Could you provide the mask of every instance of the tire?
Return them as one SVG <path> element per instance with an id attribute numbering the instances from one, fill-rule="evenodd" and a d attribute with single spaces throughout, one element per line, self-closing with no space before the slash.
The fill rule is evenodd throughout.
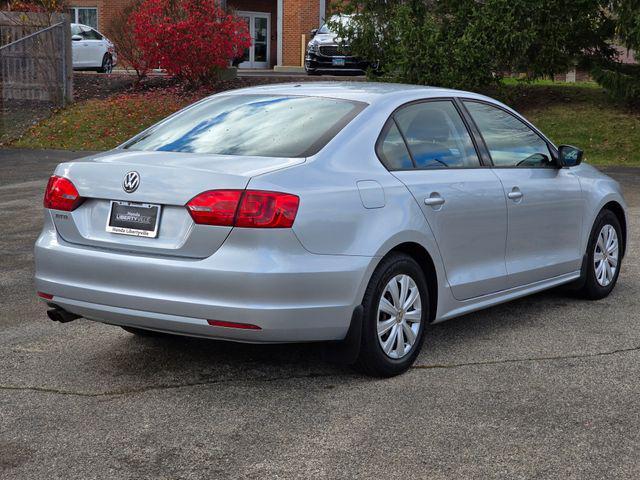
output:
<path id="1" fill-rule="evenodd" d="M 125 326 L 120 327 L 127 332 L 135 335 L 141 337 L 154 337 L 165 336 L 166 334 L 150 330 L 141 329 L 133 327 Z"/>
<path id="2" fill-rule="evenodd" d="M 104 73 L 108 74 L 112 73 L 113 69 L 113 61 L 111 55 L 107 53 L 107 54 L 104 55 L 102 62 L 102 67 L 97 71 L 100 73 Z"/>
<path id="3" fill-rule="evenodd" d="M 355 367 L 363 373 L 378 377 L 389 377 L 401 374 L 411 367 L 420 352 L 424 339 L 424 330 L 428 319 L 429 301 L 427 283 L 422 269 L 414 259 L 404 254 L 393 254 L 383 260 L 374 272 L 365 293 L 363 301 L 363 318 L 360 351 Z M 399 282 L 407 277 L 413 283 L 404 283 L 404 292 L 409 291 L 409 297 L 417 288 L 418 297 L 406 309 L 402 308 L 395 317 L 378 309 L 383 297 L 389 303 L 402 305 L 402 301 L 396 302 L 388 287 L 394 283 L 399 291 L 399 296 L 407 298 L 403 291 L 403 284 Z M 381 336 L 378 335 L 378 325 L 386 323 L 383 328 L 387 328 Z M 408 328 L 415 337 L 412 345 L 410 344 Z M 391 348 L 385 353 L 382 343 Z M 393 339 L 394 330 L 402 332 Z M 392 318 L 396 318 L 396 323 L 392 322 Z"/>
<path id="4" fill-rule="evenodd" d="M 305 61 L 304 68 L 304 69 L 307 75 L 310 76 L 316 76 L 320 75 L 320 71 L 319 73 L 316 69 L 309 69 L 306 62 Z"/>
<path id="5" fill-rule="evenodd" d="M 578 295 L 586 299 L 597 300 L 607 297 L 615 286 L 620 272 L 622 254 L 624 245 L 619 221 L 615 214 L 609 210 L 602 210 L 598 215 L 594 223 L 590 236 L 586 254 L 586 264 L 583 273 L 584 277 L 582 287 L 577 291 Z M 596 254 L 600 257 L 603 243 L 607 252 L 601 261 L 596 261 Z M 615 240 L 610 246 L 606 244 L 610 234 Z M 602 269 L 596 266 L 601 264 L 603 265 Z M 600 238 L 604 239 L 599 243 Z"/>

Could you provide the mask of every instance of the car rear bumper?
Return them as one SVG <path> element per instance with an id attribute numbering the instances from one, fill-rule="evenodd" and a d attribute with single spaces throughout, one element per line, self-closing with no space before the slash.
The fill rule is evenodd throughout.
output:
<path id="1" fill-rule="evenodd" d="M 142 255 L 74 245 L 63 241 L 49 224 L 38 239 L 35 249 L 36 268 L 35 283 L 37 290 L 54 296 L 47 302 L 89 319 L 111 324 L 137 327 L 188 335 L 238 341 L 262 343 L 342 340 L 346 335 L 354 308 L 360 303 L 365 281 L 373 264 L 371 257 L 311 254 L 304 249 L 291 230 L 268 230 L 234 229 L 222 247 L 210 257 L 202 260 Z M 207 319 L 255 325 L 261 329 L 253 330 L 208 325 Z"/>

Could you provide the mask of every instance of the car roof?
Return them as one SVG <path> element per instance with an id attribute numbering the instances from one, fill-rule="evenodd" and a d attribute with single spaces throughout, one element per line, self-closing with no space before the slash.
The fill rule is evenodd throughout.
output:
<path id="1" fill-rule="evenodd" d="M 392 98 L 405 101 L 420 98 L 449 97 L 465 97 L 486 100 L 495 103 L 500 103 L 493 99 L 476 93 L 444 88 L 394 83 L 349 81 L 336 82 L 312 81 L 308 82 L 275 84 L 251 87 L 226 92 L 222 94 L 260 94 L 283 95 L 294 95 L 336 98 L 373 104 L 384 99 Z"/>

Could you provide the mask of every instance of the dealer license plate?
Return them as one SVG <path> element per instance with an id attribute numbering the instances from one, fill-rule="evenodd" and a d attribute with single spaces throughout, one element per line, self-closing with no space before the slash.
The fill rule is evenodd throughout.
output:
<path id="1" fill-rule="evenodd" d="M 153 238 L 157 237 L 161 206 L 153 204 L 137 203 L 122 201 L 111 201 L 111 206 L 106 228 L 107 232 L 118 234 Z"/>

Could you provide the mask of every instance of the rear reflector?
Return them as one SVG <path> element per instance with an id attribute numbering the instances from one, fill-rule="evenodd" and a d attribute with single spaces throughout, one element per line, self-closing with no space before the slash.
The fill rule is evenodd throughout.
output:
<path id="1" fill-rule="evenodd" d="M 215 320 L 207 320 L 208 324 L 212 326 L 217 326 L 222 327 L 242 329 L 261 330 L 260 326 L 250 324 L 230 322 Z"/>
<path id="2" fill-rule="evenodd" d="M 50 178 L 46 188 L 43 203 L 45 208 L 64 211 L 72 211 L 78 207 L 84 200 L 79 194 L 76 188 L 72 182 L 65 178 L 53 175 Z"/>
<path id="3" fill-rule="evenodd" d="M 202 193 L 190 200 L 186 206 L 195 223 L 200 224 L 223 226 L 232 226 L 248 228 L 291 228 L 295 219 L 299 204 L 299 196 L 278 192 L 251 190 L 210 190 Z"/>
<path id="4" fill-rule="evenodd" d="M 37 292 L 37 295 L 42 298 L 48 300 L 49 300 L 53 299 L 53 295 L 48 294 L 41 292 Z"/>

